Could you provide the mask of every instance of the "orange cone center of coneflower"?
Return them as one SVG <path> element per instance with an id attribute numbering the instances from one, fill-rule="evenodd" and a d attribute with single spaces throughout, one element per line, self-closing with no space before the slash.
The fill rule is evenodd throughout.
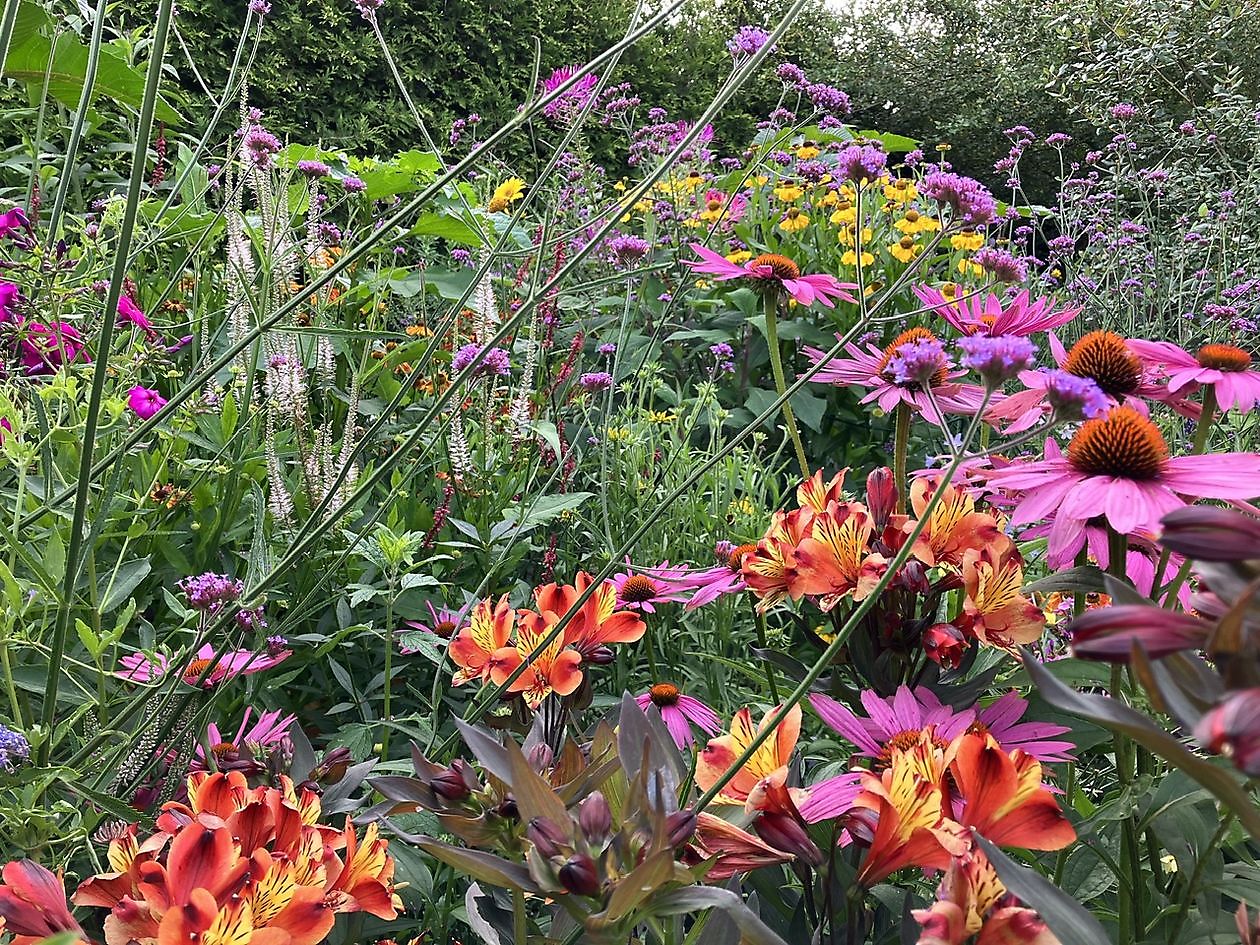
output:
<path id="1" fill-rule="evenodd" d="M 1103 417 L 1088 421 L 1077 431 L 1068 447 L 1068 460 L 1075 469 L 1089 475 L 1110 476 L 1142 481 L 1157 479 L 1168 462 L 1168 449 L 1156 425 L 1131 407 L 1116 407 Z"/>
<path id="2" fill-rule="evenodd" d="M 644 575 L 633 575 L 627 579 L 623 586 L 621 595 L 623 600 L 630 603 L 641 603 L 651 600 L 656 596 L 657 590 L 656 583 L 650 578 Z"/>
<path id="3" fill-rule="evenodd" d="M 438 636 L 444 638 L 450 638 L 455 631 L 456 625 L 454 621 L 448 619 L 440 621 L 433 627 L 433 633 Z"/>
<path id="4" fill-rule="evenodd" d="M 1140 360 L 1128 350 L 1123 337 L 1115 333 L 1104 331 L 1094 331 L 1085 335 L 1071 349 L 1063 366 L 1064 370 L 1076 376 L 1093 379 L 1106 394 L 1117 396 L 1132 393 L 1138 388 L 1142 372 Z"/>
<path id="5" fill-rule="evenodd" d="M 679 688 L 671 683 L 657 683 L 650 688 L 649 693 L 652 703 L 661 708 L 673 706 L 677 704 L 681 696 Z"/>
<path id="6" fill-rule="evenodd" d="M 207 669 L 212 664 L 212 660 L 205 658 L 200 658 L 191 662 L 186 669 L 183 675 L 183 679 L 189 683 L 196 683 Z"/>
<path id="7" fill-rule="evenodd" d="M 754 543 L 747 543 L 738 546 L 731 551 L 728 557 L 728 565 L 732 571 L 739 572 L 742 568 L 742 563 L 745 556 L 756 551 L 758 546 Z"/>
<path id="8" fill-rule="evenodd" d="M 715 212 L 721 209 L 723 205 L 721 200 L 717 199 L 709 199 L 706 204 L 706 209 L 710 212 Z"/>
<path id="9" fill-rule="evenodd" d="M 873 766 L 875 770 L 882 770 L 891 765 L 894 750 L 907 751 L 918 745 L 925 730 L 921 729 L 904 730 L 893 735 L 885 744 L 879 755 L 875 760 Z M 936 737 L 933 730 L 930 734 L 933 742 L 937 747 L 945 747 L 945 743 Z"/>
<path id="10" fill-rule="evenodd" d="M 1196 355 L 1196 359 L 1201 366 L 1227 372 L 1242 372 L 1248 369 L 1252 361 L 1251 354 L 1241 349 L 1230 345 L 1220 344 L 1211 344 L 1201 347 Z"/>
<path id="11" fill-rule="evenodd" d="M 211 747 L 211 753 L 216 758 L 222 758 L 230 754 L 237 752 L 237 748 L 233 743 L 227 742 L 222 742 Z"/>
<path id="12" fill-rule="evenodd" d="M 801 274 L 799 266 L 789 258 L 778 254 L 768 253 L 754 257 L 748 268 L 769 267 L 772 271 L 773 277 L 781 281 L 798 279 Z"/>
<path id="13" fill-rule="evenodd" d="M 935 335 L 926 328 L 914 327 L 902 332 L 885 348 L 878 366 L 878 372 L 882 375 L 892 377 L 888 372 L 889 364 L 896 355 L 899 348 L 904 345 L 921 341 L 936 341 Z M 935 387 L 944 383 L 948 380 L 947 370 L 943 366 L 931 379 L 930 386 Z"/>

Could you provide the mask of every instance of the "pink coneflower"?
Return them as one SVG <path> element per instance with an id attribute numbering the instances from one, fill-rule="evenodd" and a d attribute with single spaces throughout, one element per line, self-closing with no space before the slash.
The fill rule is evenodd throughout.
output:
<path id="1" fill-rule="evenodd" d="M 417 631 L 429 633 L 442 639 L 453 639 L 469 622 L 466 607 L 456 611 L 445 606 L 435 609 L 431 602 L 425 602 L 430 614 L 428 622 L 413 620 L 404 621 L 405 629 L 398 631 L 404 639 L 399 641 L 402 654 L 409 655 L 418 651 L 408 647 L 405 641 L 406 634 Z"/>
<path id="2" fill-rule="evenodd" d="M 1169 394 L 1192 394 L 1199 386 L 1211 386 L 1217 405 L 1226 410 L 1235 407 L 1243 413 L 1251 411 L 1260 399 L 1260 372 L 1250 369 L 1254 359 L 1244 350 L 1227 344 L 1211 344 L 1203 346 L 1193 355 L 1173 343 L 1138 340 L 1128 341 L 1128 347 L 1140 358 L 1144 365 L 1167 376 Z"/>
<path id="3" fill-rule="evenodd" d="M 1236 453 L 1169 457 L 1167 447 L 1157 427 L 1146 416 L 1129 406 L 1115 407 L 1104 416 L 1084 423 L 1072 438 L 1065 455 L 1049 440 L 1043 461 L 1015 463 L 987 474 L 991 484 L 1017 498 L 1011 523 L 1022 526 L 1054 516 L 1055 525 L 1050 534 L 1050 555 L 1061 555 L 1070 547 L 1080 547 L 1083 530 L 1092 519 L 1101 519 L 1119 534 L 1156 534 L 1163 515 L 1188 504 L 1184 497 L 1245 500 L 1260 494 L 1260 453 Z"/>
<path id="4" fill-rule="evenodd" d="M 694 592 L 687 602 L 685 610 L 693 610 L 712 602 L 725 595 L 742 593 L 747 588 L 742 571 L 742 564 L 744 557 L 755 552 L 757 548 L 756 543 L 747 543 L 729 549 L 726 553 L 726 561 L 713 567 L 699 571 L 690 573 L 684 580 Z"/>
<path id="5" fill-rule="evenodd" d="M 917 344 L 937 341 L 928 329 L 916 327 L 903 332 L 885 349 L 869 344 L 863 349 L 851 343 L 844 346 L 849 357 L 826 360 L 826 365 L 811 378 L 815 383 L 829 383 L 839 386 L 859 386 L 871 389 L 861 403 L 876 402 L 886 413 L 903 402 L 937 425 L 944 425 L 942 414 L 974 414 L 984 401 L 984 389 L 976 385 L 957 383 L 956 378 L 966 375 L 966 371 L 950 371 L 943 360 L 928 378 L 904 372 L 907 353 L 916 355 L 912 360 L 919 366 L 925 365 Z M 803 350 L 814 364 L 824 361 L 828 353 L 808 346 Z"/>
<path id="6" fill-rule="evenodd" d="M 685 568 L 670 566 L 668 560 L 653 568 L 635 568 L 627 557 L 627 571 L 615 575 L 612 579 L 616 592 L 618 609 L 630 609 L 655 614 L 655 605 L 670 602 L 682 602 L 688 599 L 695 587 L 690 582 L 690 576 Z"/>
<path id="7" fill-rule="evenodd" d="M 722 731 L 723 726 L 720 718 L 714 710 L 696 698 L 682 694 L 676 685 L 669 683 L 655 683 L 648 691 L 637 696 L 635 701 L 644 712 L 649 705 L 655 705 L 678 748 L 685 751 L 692 748 L 695 742 L 690 726 L 694 725 L 710 735 L 716 735 Z"/>
<path id="8" fill-rule="evenodd" d="M 545 106 L 543 110 L 546 117 L 553 120 L 562 121 L 574 116 L 585 107 L 599 81 L 599 77 L 593 73 L 587 73 L 556 99 Z M 553 93 L 579 70 L 580 66 L 573 65 L 555 69 L 551 75 L 541 81 L 539 91 L 544 96 Z"/>
<path id="9" fill-rule="evenodd" d="M 1072 731 L 1069 727 L 1048 722 L 1020 721 L 1030 706 L 1017 692 L 1011 691 L 987 706 L 975 710 L 976 718 L 969 728 L 974 731 L 985 730 L 997 740 L 1003 751 L 1008 752 L 1018 749 L 1042 762 L 1060 762 L 1073 760 L 1074 756 L 1069 753 L 1076 745 L 1072 742 L 1054 738 Z"/>
<path id="10" fill-rule="evenodd" d="M 1049 333 L 1048 344 L 1058 367 L 1069 374 L 1094 381 L 1111 403 L 1126 405 L 1143 414 L 1147 412 L 1145 399 L 1164 401 L 1175 409 L 1184 408 L 1183 398 L 1173 397 L 1152 371 L 1145 369 L 1141 360 L 1130 348 L 1131 342 L 1119 335 L 1106 331 L 1092 331 L 1083 337 L 1068 351 L 1053 332 Z M 1029 371 L 1019 374 L 1027 389 L 1010 395 L 986 411 L 985 418 L 1009 435 L 1027 430 L 1052 412 L 1048 388 L 1052 379 L 1046 372 Z"/>
<path id="11" fill-rule="evenodd" d="M 815 300 L 829 308 L 834 307 L 833 297 L 853 303 L 857 300 L 846 290 L 858 288 L 852 284 L 841 283 L 832 276 L 824 274 L 802 275 L 798 265 L 786 257 L 775 254 L 762 254 L 741 265 L 732 263 L 720 254 L 708 249 L 699 243 L 692 243 L 689 247 L 701 257 L 700 261 L 687 260 L 683 262 L 697 272 L 712 276 L 717 281 L 748 279 L 763 285 L 780 287 L 801 305 L 811 305 Z"/>
<path id="12" fill-rule="evenodd" d="M 250 725 L 253 709 L 247 707 L 235 736 L 226 738 L 215 723 L 207 725 L 207 738 L 204 744 L 208 745 L 217 770 L 246 770 L 260 774 L 264 766 L 255 756 L 256 749 L 269 749 L 281 743 L 296 720 L 294 715 L 283 716 L 280 710 L 263 713 Z M 189 765 L 190 772 L 209 770 L 203 745 L 198 743 Z"/>
<path id="13" fill-rule="evenodd" d="M 986 335 L 993 336 L 1010 335 L 1027 336 L 1061 326 L 1075 318 L 1081 311 L 1080 307 L 1055 308 L 1053 298 L 1045 297 L 1032 301 L 1029 292 L 1025 290 L 1005 302 L 992 293 L 985 296 L 977 295 L 951 300 L 937 289 L 925 286 L 916 286 L 913 291 L 923 304 L 930 307 L 960 333 L 967 335 Z"/>
<path id="14" fill-rule="evenodd" d="M 245 650 L 230 650 L 216 656 L 215 646 L 206 644 L 197 651 L 195 658 L 179 671 L 180 679 L 187 684 L 210 688 L 237 676 L 254 674 L 274 667 L 292 655 L 292 650 L 281 649 L 256 652 Z M 165 654 L 157 653 L 152 659 L 143 653 L 135 653 L 124 657 L 119 662 L 122 669 L 114 674 L 125 681 L 144 683 L 154 682 L 171 671 L 171 662 Z"/>

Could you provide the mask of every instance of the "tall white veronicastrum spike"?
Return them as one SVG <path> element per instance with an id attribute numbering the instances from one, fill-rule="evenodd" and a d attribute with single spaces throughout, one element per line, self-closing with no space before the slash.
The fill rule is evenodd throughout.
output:
<path id="1" fill-rule="evenodd" d="M 295 511 L 295 507 L 284 480 L 283 471 L 276 449 L 275 440 L 276 412 L 267 410 L 265 448 L 268 476 L 268 507 L 277 523 L 287 525 L 292 522 Z"/>
<path id="2" fill-rule="evenodd" d="M 511 436 L 513 445 L 517 445 L 529 437 L 530 405 L 530 398 L 532 394 L 540 346 L 538 341 L 539 321 L 535 311 L 530 317 L 526 339 L 526 356 L 517 391 L 509 410 L 509 419 L 511 423 Z"/>
<path id="3" fill-rule="evenodd" d="M 497 329 L 499 324 L 499 316 L 496 297 L 494 293 L 492 272 L 489 266 L 491 256 L 489 246 L 483 246 L 479 254 L 478 267 L 486 269 L 471 299 L 471 306 L 476 316 L 474 324 L 474 339 L 478 344 L 486 345 Z"/>
<path id="4" fill-rule="evenodd" d="M 474 466 L 471 452 L 463 426 L 459 405 L 457 404 L 453 410 L 448 435 L 448 454 L 452 469 L 456 476 L 460 478 L 468 477 L 474 470 Z"/>
<path id="5" fill-rule="evenodd" d="M 352 456 L 358 441 L 357 421 L 360 397 L 359 377 L 356 372 L 352 377 L 344 429 L 336 468 L 337 472 L 347 470 L 345 477 L 340 490 L 339 501 L 344 504 L 348 499 L 358 478 L 358 465 L 352 462 Z M 333 513 L 334 507 L 330 505 L 329 514 Z"/>

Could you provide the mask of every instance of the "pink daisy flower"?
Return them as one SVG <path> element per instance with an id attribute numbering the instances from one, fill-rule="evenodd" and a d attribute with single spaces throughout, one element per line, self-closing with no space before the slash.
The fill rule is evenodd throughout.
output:
<path id="1" fill-rule="evenodd" d="M 655 605 L 670 602 L 682 602 L 687 600 L 695 589 L 687 569 L 680 567 L 670 567 L 668 560 L 653 568 L 635 568 L 628 557 L 626 561 L 627 570 L 614 576 L 612 580 L 616 591 L 618 609 L 639 610 L 646 613 L 656 613 Z"/>
<path id="2" fill-rule="evenodd" d="M 267 651 L 230 650 L 216 657 L 215 647 L 207 643 L 198 650 L 195 657 L 179 673 L 181 680 L 189 685 L 199 685 L 208 689 L 237 676 L 254 674 L 274 667 L 292 655 L 292 650 L 269 646 Z M 125 681 L 144 683 L 153 682 L 168 674 L 171 668 L 170 659 L 165 655 L 157 652 L 152 659 L 143 653 L 133 653 L 119 660 L 122 669 L 114 674 Z"/>
<path id="3" fill-rule="evenodd" d="M 916 286 L 913 291 L 923 304 L 930 307 L 963 335 L 984 335 L 996 337 L 1004 335 L 1027 336 L 1061 326 L 1074 319 L 1082 309 L 1078 307 L 1055 309 L 1053 299 L 1045 297 L 1032 301 L 1027 289 L 1005 302 L 992 293 L 983 298 L 979 294 L 956 300 L 948 299 L 940 290 L 926 286 Z"/>
<path id="4" fill-rule="evenodd" d="M 725 561 L 713 567 L 690 573 L 679 584 L 694 592 L 687 602 L 685 610 L 693 610 L 710 603 L 725 595 L 742 593 L 747 588 L 742 571 L 742 563 L 745 556 L 758 550 L 755 542 L 732 547 L 727 543 L 720 543 L 717 552 L 720 559 L 725 551 Z"/>
<path id="5" fill-rule="evenodd" d="M 1054 517 L 1049 539 L 1049 555 L 1062 556 L 1068 548 L 1081 546 L 1083 531 L 1091 520 L 1100 518 L 1119 534 L 1156 534 L 1163 515 L 1188 504 L 1186 497 L 1244 501 L 1260 494 L 1260 453 L 1237 453 L 1170 457 L 1161 433 L 1149 419 L 1131 407 L 1121 406 L 1080 426 L 1064 454 L 1048 439 L 1043 461 L 1016 463 L 989 473 L 989 482 L 1008 493 L 1018 494 L 1011 524 L 1024 525 Z"/>
<path id="6" fill-rule="evenodd" d="M 890 747 L 904 747 L 917 740 L 924 730 L 932 727 L 936 738 L 946 743 L 965 731 L 975 720 L 975 710 L 957 711 L 941 702 L 929 689 L 921 688 L 912 689 L 902 684 L 894 695 L 885 699 L 872 690 L 864 690 L 859 698 L 869 717 L 863 718 L 833 698 L 817 693 L 810 695 L 810 702 L 826 724 L 859 749 L 859 755 L 887 760 Z"/>
<path id="7" fill-rule="evenodd" d="M 1216 402 L 1223 409 L 1235 408 L 1244 413 L 1251 411 L 1260 399 L 1260 371 L 1251 370 L 1252 356 L 1240 348 L 1223 344 L 1210 344 L 1202 347 L 1193 355 L 1173 343 L 1130 339 L 1128 346 L 1148 368 L 1161 372 L 1167 376 L 1169 394 L 1191 393 L 1201 386 L 1211 386 Z"/>
<path id="8" fill-rule="evenodd" d="M 951 371 L 944 361 L 927 378 L 903 375 L 898 369 L 903 353 L 916 346 L 936 342 L 935 336 L 927 329 L 915 327 L 903 332 L 884 350 L 868 344 L 864 350 L 853 344 L 845 345 L 849 357 L 826 360 L 827 352 L 806 346 L 803 350 L 814 365 L 827 360 L 825 366 L 812 377 L 813 382 L 847 386 L 858 386 L 870 389 L 861 403 L 876 402 L 883 411 L 890 412 L 903 402 L 933 423 L 944 426 L 943 414 L 973 415 L 984 401 L 984 389 L 978 385 L 959 383 L 955 380 L 967 374 L 965 370 Z"/>
<path id="9" fill-rule="evenodd" d="M 444 606 L 435 609 L 431 602 L 425 602 L 430 614 L 428 622 L 417 620 L 404 620 L 404 629 L 399 631 L 400 635 L 417 631 L 429 633 L 443 639 L 450 639 L 457 635 L 469 623 L 467 606 L 457 611 Z M 409 653 L 404 642 L 401 649 L 405 653 Z"/>
<path id="10" fill-rule="evenodd" d="M 253 709 L 247 707 L 235 735 L 229 738 L 212 722 L 207 727 L 207 738 L 205 744 L 209 746 L 217 770 L 250 770 L 260 774 L 264 767 L 254 756 L 255 745 L 267 749 L 277 745 L 287 736 L 289 728 L 297 720 L 293 714 L 285 716 L 278 710 L 263 713 L 250 725 Z M 203 745 L 199 744 L 194 748 L 194 756 L 189 765 L 189 771 L 204 771 L 209 770 Z M 242 751 L 248 757 L 242 758 Z"/>
<path id="11" fill-rule="evenodd" d="M 682 694 L 678 687 L 670 683 L 655 683 L 648 691 L 637 696 L 636 702 L 645 712 L 650 704 L 656 706 L 677 747 L 685 752 L 695 745 L 691 725 L 696 726 L 713 737 L 723 730 L 722 721 L 714 710 L 696 698 Z"/>
<path id="12" fill-rule="evenodd" d="M 832 276 L 824 274 L 802 275 L 798 265 L 786 257 L 775 254 L 762 254 L 741 265 L 733 264 L 723 256 L 699 243 L 693 243 L 689 245 L 702 259 L 683 262 L 695 271 L 711 276 L 717 281 L 737 279 L 749 279 L 767 286 L 779 286 L 799 304 L 809 306 L 815 301 L 829 308 L 834 307 L 833 297 L 853 303 L 857 300 L 846 290 L 857 289 L 856 285 L 840 282 Z"/>

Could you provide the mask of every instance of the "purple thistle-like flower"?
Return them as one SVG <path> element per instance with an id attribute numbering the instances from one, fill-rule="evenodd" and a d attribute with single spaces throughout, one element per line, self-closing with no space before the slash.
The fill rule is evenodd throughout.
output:
<path id="1" fill-rule="evenodd" d="M 0 723 L 0 770 L 13 770 L 17 763 L 23 762 L 29 759 L 30 751 L 30 744 L 24 735 L 5 726 Z"/>
<path id="2" fill-rule="evenodd" d="M 1020 372 L 1031 368 L 1035 360 L 1035 346 L 1026 337 L 1011 335 L 992 337 L 977 334 L 959 339 L 958 346 L 963 352 L 961 360 L 962 366 L 978 372 L 990 388 L 997 388 L 1007 381 L 1017 377 Z"/>
<path id="3" fill-rule="evenodd" d="M 206 572 L 200 575 L 187 577 L 176 583 L 183 593 L 190 608 L 210 613 L 217 612 L 225 605 L 233 603 L 239 599 L 244 590 L 244 581 L 212 572 Z"/>
<path id="4" fill-rule="evenodd" d="M 505 376 L 510 373 L 510 355 L 505 349 L 496 347 L 488 350 L 474 371 L 474 376 L 487 376 L 492 375 Z M 459 348 L 452 361 L 452 372 L 460 373 L 470 366 L 482 353 L 484 347 L 474 344 L 469 344 Z"/>
<path id="5" fill-rule="evenodd" d="M 607 342 L 599 345 L 596 350 L 602 356 L 607 357 L 611 357 L 616 353 L 617 347 L 615 343 Z"/>
<path id="6" fill-rule="evenodd" d="M 972 261 L 980 266 L 1000 282 L 1013 283 L 1020 283 L 1026 281 L 1028 274 L 1028 269 L 1025 262 L 1006 251 L 993 247 L 984 247 L 972 256 Z"/>
<path id="7" fill-rule="evenodd" d="M 384 0 L 353 0 L 355 6 L 358 10 L 360 17 L 366 20 L 373 20 L 376 10 L 383 6 Z"/>
<path id="8" fill-rule="evenodd" d="M 607 372 L 590 372 L 582 374 L 579 378 L 578 383 L 581 388 L 588 393 L 594 393 L 606 390 L 612 386 L 613 378 L 611 374 Z"/>
<path id="9" fill-rule="evenodd" d="M 726 43 L 726 47 L 734 59 L 738 61 L 742 57 L 754 55 L 765 46 L 771 36 L 766 30 L 745 24 Z"/>
<path id="10" fill-rule="evenodd" d="M 1134 118 L 1137 113 L 1136 107 L 1129 103 L 1118 103 L 1110 108 L 1110 113 L 1113 118 L 1120 121 L 1126 121 Z"/>
<path id="11" fill-rule="evenodd" d="M 1059 131 L 1048 136 L 1045 140 L 1045 145 L 1055 148 L 1061 148 L 1067 145 L 1073 140 L 1071 135 Z"/>
<path id="12" fill-rule="evenodd" d="M 616 262 L 623 266 L 630 265 L 644 258 L 651 251 L 651 243 L 637 236 L 622 234 L 608 240 L 606 245 Z"/>
<path id="13" fill-rule="evenodd" d="M 852 110 L 850 98 L 845 92 L 824 83 L 810 83 L 803 88 L 806 96 L 817 109 L 830 115 L 848 115 Z"/>
<path id="14" fill-rule="evenodd" d="M 331 174 L 331 170 L 327 164 L 317 160 L 300 160 L 297 164 L 297 170 L 309 179 L 313 179 L 326 177 Z"/>
<path id="15" fill-rule="evenodd" d="M 342 179 L 341 183 L 344 190 L 351 193 L 360 193 L 366 191 L 367 187 L 366 183 L 357 176 L 350 175 Z"/>
<path id="16" fill-rule="evenodd" d="M 585 106 L 592 95 L 599 81 L 599 77 L 593 73 L 587 73 L 557 98 L 545 106 L 543 110 L 546 117 L 556 121 L 564 121 L 580 112 Z M 539 93 L 545 96 L 554 92 L 574 75 L 580 67 L 575 65 L 555 69 L 549 76 L 540 83 Z"/>
<path id="17" fill-rule="evenodd" d="M 260 17 L 265 16 L 271 12 L 271 4 L 265 0 L 250 0 L 248 7 L 250 12 Z"/>
<path id="18" fill-rule="evenodd" d="M 1056 417 L 1063 420 L 1091 419 L 1105 414 L 1109 408 L 1108 398 L 1094 380 L 1077 376 L 1059 369 L 1047 371 L 1046 390 L 1046 400 L 1054 409 Z"/>
<path id="19" fill-rule="evenodd" d="M 888 364 L 888 369 L 896 383 L 904 385 L 915 384 L 925 388 L 931 386 L 934 378 L 942 371 L 951 366 L 951 362 L 941 342 L 935 339 L 924 339 L 899 346 Z"/>
<path id="20" fill-rule="evenodd" d="M 254 165 L 260 168 L 266 168 L 271 166 L 272 158 L 280 149 L 280 143 L 276 136 L 267 131 L 261 125 L 253 125 L 246 134 L 243 143 L 249 159 Z"/>
<path id="21" fill-rule="evenodd" d="M 842 176 L 851 181 L 860 182 L 872 180 L 880 176 L 887 164 L 887 154 L 877 146 L 851 144 L 842 149 L 837 156 L 837 169 Z"/>
<path id="22" fill-rule="evenodd" d="M 806 74 L 799 65 L 789 62 L 785 62 L 778 65 L 775 70 L 776 77 L 786 84 L 798 88 L 803 88 L 807 85 Z"/>
<path id="23" fill-rule="evenodd" d="M 925 175 L 918 188 L 925 197 L 950 206 L 956 216 L 974 227 L 993 221 L 996 210 L 996 202 L 991 193 L 979 181 L 947 171 L 935 171 Z"/>

